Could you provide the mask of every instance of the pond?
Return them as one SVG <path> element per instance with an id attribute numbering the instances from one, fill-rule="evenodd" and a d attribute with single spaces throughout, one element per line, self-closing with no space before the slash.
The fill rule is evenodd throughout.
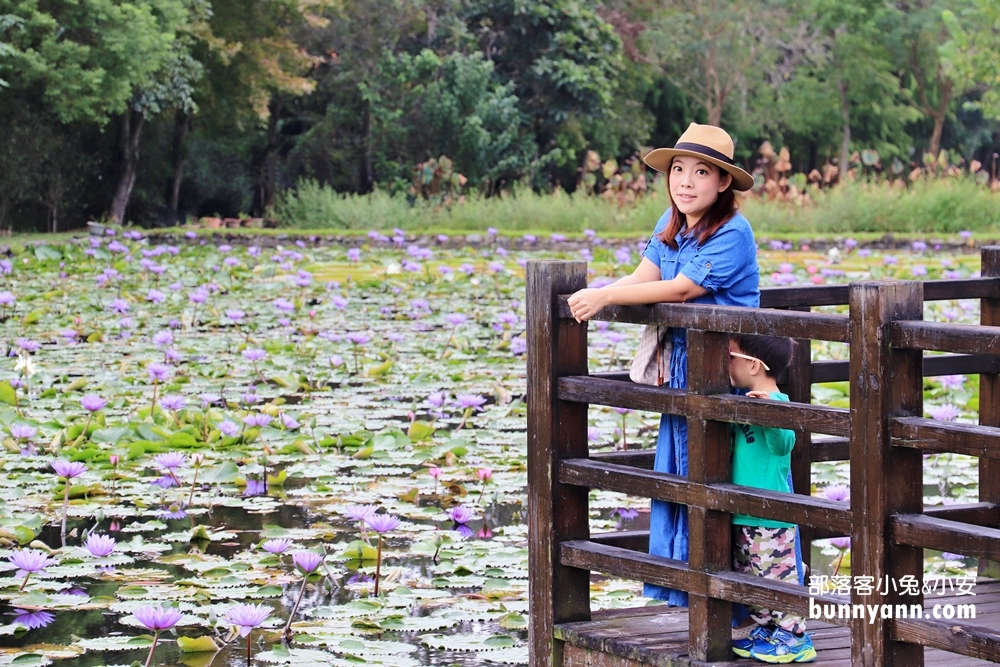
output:
<path id="1" fill-rule="evenodd" d="M 303 239 L 274 247 L 211 245 L 189 237 L 156 245 L 129 231 L 125 236 L 87 237 L 68 244 L 16 248 L 0 265 L 0 315 L 8 360 L 0 370 L 0 466 L 0 664 L 121 665 L 140 664 L 245 665 L 248 647 L 254 664 L 341 665 L 490 665 L 527 663 L 527 563 L 523 264 L 530 258 L 588 259 L 598 280 L 630 271 L 642 243 L 588 237 L 580 248 L 531 250 L 531 239 L 488 238 L 478 247 L 453 247 L 443 238 L 417 243 L 373 233 L 362 248 L 321 247 Z M 839 282 L 868 277 L 969 276 L 978 270 L 978 255 L 934 252 L 925 248 L 884 256 L 843 242 L 836 254 L 794 250 L 764 242 L 759 253 L 765 284 Z M 653 446 L 658 415 L 592 408 L 590 437 L 594 450 Z M 939 454 L 926 460 L 928 503 L 975 500 L 975 460 Z M 926 380 L 926 407 L 951 419 L 975 420 L 979 386 L 973 376 Z M 638 342 L 638 328 L 597 322 L 591 326 L 591 366 L 594 371 L 625 367 Z M 635 498 L 595 491 L 590 497 L 594 532 L 642 526 L 648 504 Z M 639 583 L 594 577 L 594 608 L 644 605 Z M 815 464 L 813 493 L 830 495 L 848 480 L 846 464 Z M 927 318 L 976 322 L 977 303 L 929 303 Z M 814 571 L 847 571 L 842 551 L 824 542 L 814 545 Z M 975 562 L 929 555 L 927 571 L 969 572 Z M 846 406 L 845 385 L 816 385 L 815 401 Z M 842 347 L 814 344 L 814 358 L 842 358 Z M 149 621 L 150 606 L 173 620 Z"/>

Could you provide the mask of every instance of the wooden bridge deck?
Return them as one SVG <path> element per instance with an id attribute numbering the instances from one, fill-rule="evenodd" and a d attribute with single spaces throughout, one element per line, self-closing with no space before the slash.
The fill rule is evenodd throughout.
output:
<path id="1" fill-rule="evenodd" d="M 660 667 L 743 667 L 764 664 L 756 660 L 733 657 L 733 661 L 705 663 L 692 660 L 688 655 L 688 610 L 658 606 L 594 612 L 594 621 L 555 625 L 555 636 L 565 642 L 563 667 L 643 667 L 649 665 Z M 953 621 L 956 627 L 974 626 L 997 632 L 1000 628 L 1000 581 L 982 581 L 974 587 L 975 596 L 927 595 L 924 608 L 928 611 L 936 604 L 975 604 L 977 616 L 973 621 Z M 851 667 L 851 632 L 849 628 L 811 620 L 809 628 L 819 657 L 811 664 L 819 667 Z M 925 647 L 925 667 L 969 667 L 994 663 Z"/>

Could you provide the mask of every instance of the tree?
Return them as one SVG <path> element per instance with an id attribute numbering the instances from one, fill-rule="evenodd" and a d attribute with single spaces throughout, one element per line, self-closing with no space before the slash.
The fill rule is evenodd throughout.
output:
<path id="1" fill-rule="evenodd" d="M 381 182 L 409 182 L 412 168 L 419 162 L 444 155 L 453 160 L 456 170 L 466 176 L 473 186 L 482 185 L 486 192 L 493 190 L 501 179 L 514 177 L 526 172 L 536 147 L 518 108 L 518 98 L 512 94 L 513 83 L 499 84 L 493 76 L 493 66 L 478 53 L 466 56 L 455 52 L 443 58 L 426 48 L 415 57 L 407 54 L 386 58 L 377 69 L 372 83 L 363 85 L 362 94 L 372 107 L 372 143 L 375 154 L 375 173 Z"/>
<path id="2" fill-rule="evenodd" d="M 969 87 L 974 87 L 982 93 L 980 99 L 969 102 L 969 106 L 979 110 L 988 118 L 1000 120 L 1000 58 L 1000 6 L 993 0 L 970 0 L 956 11 L 946 10 L 942 15 L 950 34 L 950 39 L 941 47 L 947 72 Z"/>
<path id="3" fill-rule="evenodd" d="M 540 153 L 538 165 L 570 165 L 575 169 L 586 147 L 572 136 L 584 131 L 591 121 L 599 122 L 613 113 L 619 75 L 625 64 L 622 54 L 622 42 L 612 26 L 599 14 L 597 3 L 583 0 L 537 0 L 533 2 L 518 0 L 470 0 L 464 18 L 468 31 L 474 36 L 485 59 L 494 63 L 495 71 L 502 82 L 511 82 L 523 112 L 529 117 Z"/>

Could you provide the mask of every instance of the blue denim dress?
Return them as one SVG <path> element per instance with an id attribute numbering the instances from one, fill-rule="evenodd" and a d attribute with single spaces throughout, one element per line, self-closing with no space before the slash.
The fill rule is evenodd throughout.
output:
<path id="1" fill-rule="evenodd" d="M 643 254 L 659 266 L 663 280 L 673 279 L 680 273 L 710 291 L 695 299 L 694 303 L 756 307 L 760 304 L 759 271 L 756 259 L 756 246 L 752 230 L 746 218 L 738 213 L 700 247 L 696 239 L 679 234 L 676 238 L 678 249 L 671 248 L 655 237 L 667 226 L 671 212 L 669 208 L 661 217 Z M 688 557 L 688 532 L 687 509 L 684 505 L 653 500 L 651 504 L 650 529 L 650 554 L 686 561 Z M 664 414 L 661 418 L 653 470 L 688 476 L 688 438 L 686 417 Z M 673 332 L 673 348 L 670 361 L 670 388 L 687 388 L 688 362 L 686 330 L 675 328 Z M 688 597 L 685 592 L 645 583 L 644 596 L 666 601 L 670 606 L 688 606 Z"/>

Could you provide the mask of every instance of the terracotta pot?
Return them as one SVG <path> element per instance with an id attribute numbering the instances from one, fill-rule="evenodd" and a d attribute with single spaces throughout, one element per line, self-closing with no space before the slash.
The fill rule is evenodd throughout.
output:
<path id="1" fill-rule="evenodd" d="M 222 222 L 221 218 L 215 217 L 207 217 L 202 219 L 203 225 L 207 228 L 216 229 L 222 227 Z"/>

